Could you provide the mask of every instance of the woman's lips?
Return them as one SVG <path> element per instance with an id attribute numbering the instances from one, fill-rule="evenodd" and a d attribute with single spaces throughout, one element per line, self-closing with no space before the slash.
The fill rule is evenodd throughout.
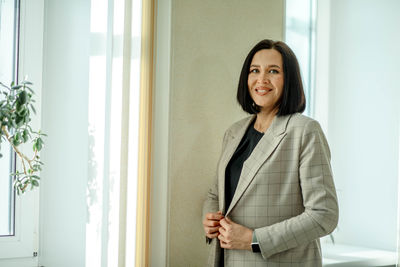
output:
<path id="1" fill-rule="evenodd" d="M 256 93 L 257 94 L 261 96 L 265 95 L 269 92 L 273 90 L 269 88 L 257 88 L 255 89 Z"/>

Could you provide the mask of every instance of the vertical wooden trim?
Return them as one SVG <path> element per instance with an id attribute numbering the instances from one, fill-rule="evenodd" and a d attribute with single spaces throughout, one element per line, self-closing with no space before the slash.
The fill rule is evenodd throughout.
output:
<path id="1" fill-rule="evenodd" d="M 150 214 L 150 192 L 151 174 L 151 155 L 152 149 L 151 145 L 152 137 L 152 107 L 153 73 L 153 59 L 154 37 L 154 0 L 142 0 L 142 23 L 141 46 L 140 84 L 140 100 L 139 123 L 139 144 L 138 167 L 138 184 L 137 215 L 136 238 L 136 267 L 142 267 L 149 266 L 149 246 Z"/>

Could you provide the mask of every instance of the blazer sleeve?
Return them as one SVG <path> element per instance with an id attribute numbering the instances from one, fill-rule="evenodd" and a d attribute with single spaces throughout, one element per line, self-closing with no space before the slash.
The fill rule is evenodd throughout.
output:
<path id="1" fill-rule="evenodd" d="M 318 122 L 313 120 L 306 123 L 301 139 L 301 144 L 299 164 L 299 178 L 305 210 L 299 215 L 272 225 L 255 229 L 255 233 L 260 245 L 261 253 L 264 259 L 265 259 L 277 253 L 305 244 L 330 233 L 336 228 L 338 221 L 338 207 L 337 198 L 330 165 L 330 151 L 325 137 Z"/>

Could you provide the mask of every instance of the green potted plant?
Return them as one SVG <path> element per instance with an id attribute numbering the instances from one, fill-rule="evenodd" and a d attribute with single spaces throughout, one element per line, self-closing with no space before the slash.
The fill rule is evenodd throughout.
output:
<path id="1" fill-rule="evenodd" d="M 31 115 L 36 113 L 34 105 L 35 101 L 33 97 L 34 93 L 31 87 L 32 83 L 28 81 L 24 81 L 19 84 L 11 83 L 10 87 L 0 82 L 0 147 L 3 142 L 8 142 L 17 155 L 17 160 L 20 164 L 20 170 L 17 169 L 15 173 L 10 173 L 14 178 L 13 184 L 18 194 L 24 193 L 30 185 L 30 189 L 39 186 L 39 173 L 42 169 L 42 164 L 39 153 L 44 146 L 43 137 L 45 134 L 38 131 L 34 131 L 31 126 Z M 29 142 L 32 142 L 33 155 L 28 155 L 21 149 L 21 145 Z M 0 152 L 0 158 L 2 157 Z"/>

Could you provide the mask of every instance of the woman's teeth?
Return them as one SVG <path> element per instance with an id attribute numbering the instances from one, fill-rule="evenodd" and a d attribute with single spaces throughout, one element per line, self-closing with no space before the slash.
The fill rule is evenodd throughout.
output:
<path id="1" fill-rule="evenodd" d="M 273 89 L 256 89 L 256 93 L 260 95 L 264 95 L 268 93 L 268 92 L 272 90 Z"/>

